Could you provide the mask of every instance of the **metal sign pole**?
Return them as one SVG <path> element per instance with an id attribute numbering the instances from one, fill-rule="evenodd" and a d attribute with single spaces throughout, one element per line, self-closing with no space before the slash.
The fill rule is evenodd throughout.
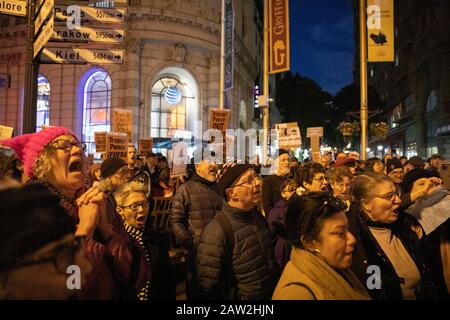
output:
<path id="1" fill-rule="evenodd" d="M 36 131 L 36 127 L 37 83 L 37 79 L 39 71 L 39 64 L 35 61 L 33 52 L 34 44 L 35 24 L 34 26 L 35 4 L 35 0 L 29 0 L 27 10 L 27 31 L 26 54 L 26 67 L 25 71 L 24 94 L 23 121 L 22 134 L 28 133 L 32 133 Z"/>

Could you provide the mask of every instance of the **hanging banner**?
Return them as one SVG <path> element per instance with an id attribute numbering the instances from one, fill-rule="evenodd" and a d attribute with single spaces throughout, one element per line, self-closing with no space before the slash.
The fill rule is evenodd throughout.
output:
<path id="1" fill-rule="evenodd" d="M 127 153 L 128 139 L 126 133 L 110 132 L 108 134 L 107 132 L 106 149 L 106 158 L 121 158 L 126 161 L 127 157 Z"/>
<path id="2" fill-rule="evenodd" d="M 226 91 L 233 89 L 233 85 L 234 53 L 234 17 L 233 0 L 224 0 L 225 20 L 223 23 L 225 24 L 225 47 L 223 48 L 224 62 L 224 86 L 223 90 Z"/>
<path id="3" fill-rule="evenodd" d="M 112 123 L 112 131 L 115 132 L 122 132 L 127 134 L 130 143 L 131 141 L 132 143 L 132 112 L 131 110 L 115 108 L 114 110 L 113 108 Z"/>
<path id="4" fill-rule="evenodd" d="M 368 56 L 368 62 L 391 62 L 395 60 L 394 55 L 394 15 L 393 0 L 367 0 L 367 34 Z"/>
<path id="5" fill-rule="evenodd" d="M 96 152 L 105 152 L 106 150 L 107 132 L 94 132 L 94 139 L 96 148 Z"/>
<path id="6" fill-rule="evenodd" d="M 272 74 L 291 70 L 290 69 L 290 43 L 289 20 L 289 15 L 288 0 L 270 0 L 269 9 L 270 7 L 269 16 L 269 30 L 270 44 L 269 48 L 270 52 L 270 73 Z"/>

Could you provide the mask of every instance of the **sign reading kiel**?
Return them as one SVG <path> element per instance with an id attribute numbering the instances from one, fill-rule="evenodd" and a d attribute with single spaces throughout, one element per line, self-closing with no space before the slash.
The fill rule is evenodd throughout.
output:
<path id="1" fill-rule="evenodd" d="M 93 49 L 67 48 L 44 48 L 41 55 L 41 62 L 48 63 L 61 63 L 82 64 L 87 63 L 110 64 L 122 64 L 124 56 L 124 50 L 115 50 Z"/>
<path id="2" fill-rule="evenodd" d="M 122 29 L 94 28 L 88 27 L 82 27 L 79 29 L 69 29 L 65 26 L 55 26 L 52 40 L 67 41 L 93 42 L 114 43 L 122 43 L 124 38 L 125 31 Z"/>
<path id="3" fill-rule="evenodd" d="M 394 61 L 394 15 L 393 0 L 367 0 L 367 29 L 368 59 L 369 62 L 387 62 Z"/>
<path id="4" fill-rule="evenodd" d="M 125 19 L 125 9 L 121 8 L 110 9 L 93 7 L 81 5 L 77 7 L 79 7 L 80 11 L 80 20 L 92 20 L 100 22 L 113 23 L 124 23 Z M 62 5 L 55 5 L 55 11 L 56 19 L 65 21 L 72 16 L 72 12 L 68 12 L 68 6 Z"/>
<path id="5" fill-rule="evenodd" d="M 289 21 L 289 17 L 288 0 L 270 0 L 269 25 L 270 47 L 270 73 L 273 74 L 290 70 L 290 44 Z"/>
<path id="6" fill-rule="evenodd" d="M 0 13 L 5 14 L 21 16 L 26 16 L 27 12 L 27 3 L 26 1 L 18 0 L 0 0 Z"/>

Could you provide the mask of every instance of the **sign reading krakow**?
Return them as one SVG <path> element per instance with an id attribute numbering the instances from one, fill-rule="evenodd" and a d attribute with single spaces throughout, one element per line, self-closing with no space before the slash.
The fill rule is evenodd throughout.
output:
<path id="1" fill-rule="evenodd" d="M 114 43 L 122 43 L 124 38 L 125 31 L 121 29 L 95 28 L 86 27 L 82 27 L 79 29 L 74 29 L 70 30 L 65 26 L 55 26 L 52 40 L 67 41 L 93 42 Z"/>
<path id="2" fill-rule="evenodd" d="M 121 8 L 109 9 L 103 8 L 89 7 L 91 6 L 80 5 L 80 20 L 93 20 L 98 22 L 115 23 L 124 23 L 125 19 L 125 9 Z M 69 12 L 67 12 L 68 6 L 62 5 L 55 5 L 55 11 L 56 19 L 66 21 L 72 14 Z"/>
<path id="3" fill-rule="evenodd" d="M 27 7 L 27 3 L 26 1 L 18 0 L 0 0 L 0 13 L 15 15 L 20 16 L 26 16 L 27 12 L 26 13 Z"/>
<path id="4" fill-rule="evenodd" d="M 110 64 L 123 64 L 124 50 L 115 50 L 93 49 L 69 48 L 45 48 L 41 55 L 41 61 L 45 63 L 67 63 L 80 64 L 87 63 Z"/>

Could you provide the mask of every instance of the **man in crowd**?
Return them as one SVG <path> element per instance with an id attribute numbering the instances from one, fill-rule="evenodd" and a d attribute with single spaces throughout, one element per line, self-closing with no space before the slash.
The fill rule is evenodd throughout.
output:
<path id="1" fill-rule="evenodd" d="M 137 166 L 137 152 L 136 148 L 133 144 L 129 144 L 127 150 L 127 162 L 128 168 L 130 172 L 130 177 L 132 178 L 138 174 L 140 170 Z"/>
<path id="2" fill-rule="evenodd" d="M 413 156 L 407 161 L 404 167 L 404 170 L 405 174 L 415 169 L 423 169 L 424 167 L 424 162 L 422 158 L 418 156 Z"/>
<path id="3" fill-rule="evenodd" d="M 439 177 L 442 163 L 442 157 L 438 154 L 433 154 L 430 159 L 430 165 L 426 170 L 431 171 L 429 172 L 436 173 Z"/>
<path id="4" fill-rule="evenodd" d="M 265 215 L 268 215 L 277 202 L 282 199 L 281 194 L 281 188 L 283 181 L 287 178 L 290 173 L 289 158 L 289 152 L 283 149 L 279 149 L 277 152 L 275 161 L 275 172 L 272 174 L 265 177 L 263 181 L 262 190 L 262 202 L 263 208 Z"/>
<path id="5" fill-rule="evenodd" d="M 399 159 L 395 157 L 387 161 L 386 167 L 386 171 L 388 176 L 390 177 L 394 184 L 397 190 L 399 191 L 404 177 L 404 170 L 402 165 Z"/>
<path id="6" fill-rule="evenodd" d="M 260 202 L 260 180 L 250 165 L 236 164 L 227 169 L 218 182 L 221 193 L 225 200 L 223 211 L 216 215 L 212 221 L 205 229 L 201 237 L 195 262 L 195 273 L 196 285 L 202 298 L 212 299 L 262 300 L 270 298 L 279 275 L 279 271 L 274 255 L 274 251 L 269 230 L 264 219 L 258 211 L 254 209 L 255 203 Z"/>
<path id="7" fill-rule="evenodd" d="M 216 181 L 217 177 L 217 166 L 214 156 L 207 150 L 200 148 L 194 152 L 194 163 L 195 171 L 190 180 L 180 186 L 174 196 L 170 216 L 170 228 L 177 242 L 188 252 L 187 263 L 186 290 L 188 299 L 196 298 L 195 290 L 192 286 L 192 274 L 193 264 L 200 236 L 203 230 L 222 208 L 222 199 L 219 194 Z M 195 163 L 196 158 L 199 162 Z"/>

